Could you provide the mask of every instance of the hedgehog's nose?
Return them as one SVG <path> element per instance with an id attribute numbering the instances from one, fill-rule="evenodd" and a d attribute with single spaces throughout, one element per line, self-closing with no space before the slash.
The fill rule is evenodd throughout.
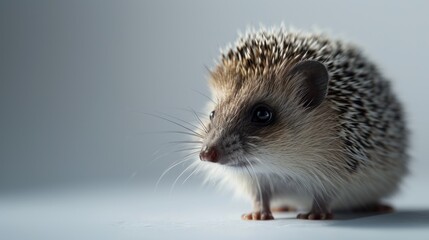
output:
<path id="1" fill-rule="evenodd" d="M 214 163 L 218 161 L 219 154 L 217 148 L 213 146 L 210 147 L 206 146 L 205 145 L 201 151 L 199 156 L 202 161 L 205 161 L 214 162 Z"/>

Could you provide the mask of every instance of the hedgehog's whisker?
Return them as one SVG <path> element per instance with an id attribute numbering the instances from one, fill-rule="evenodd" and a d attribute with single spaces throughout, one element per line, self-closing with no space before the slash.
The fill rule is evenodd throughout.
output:
<path id="1" fill-rule="evenodd" d="M 200 136 L 196 134 L 191 132 L 180 131 L 170 130 L 172 131 L 168 130 L 170 131 L 148 131 L 141 133 L 144 134 L 171 134 L 169 133 L 177 134 L 181 134 L 188 135 L 196 137 L 199 137 L 200 139 Z"/>
<path id="2" fill-rule="evenodd" d="M 173 153 L 183 152 L 187 151 L 200 149 L 200 147 L 195 147 L 191 148 L 181 149 L 173 151 Z"/>
<path id="3" fill-rule="evenodd" d="M 165 148 L 164 146 L 155 151 L 152 155 L 154 157 L 150 162 L 150 164 L 158 160 L 168 156 L 174 153 L 182 152 L 190 150 L 196 150 L 202 148 L 198 146 L 195 146 L 196 144 L 192 142 L 183 142 L 180 141 L 176 142 L 170 142 L 162 145 L 170 145 L 177 146 L 183 144 L 187 144 L 185 145 L 192 144 L 193 147 L 186 148 L 182 148 L 175 150 L 171 151 L 167 151 L 161 154 L 159 154 L 163 148 Z"/>
<path id="4" fill-rule="evenodd" d="M 151 163 L 157 160 L 176 152 L 185 151 L 184 149 L 192 150 L 201 148 L 200 145 L 201 143 L 178 142 L 165 142 L 167 143 L 160 144 L 159 148 L 155 151 L 152 154 L 153 160 L 152 158 Z M 172 151 L 170 150 L 174 147 L 179 147 L 178 151 Z"/>
<path id="5" fill-rule="evenodd" d="M 193 89 L 193 91 L 205 97 L 209 100 L 216 105 L 219 104 L 212 99 L 212 98 L 205 94 L 197 90 Z"/>
<path id="6" fill-rule="evenodd" d="M 184 124 L 190 125 L 189 126 L 201 131 L 203 130 L 198 126 L 194 124 L 193 124 L 190 122 L 182 119 L 175 116 L 164 113 L 164 115 L 171 118 L 181 122 Z"/>
<path id="7" fill-rule="evenodd" d="M 262 190 L 260 185 L 258 177 L 254 168 L 252 164 L 247 158 L 248 157 L 244 157 L 244 158 L 247 162 L 251 168 L 253 172 L 257 186 L 257 190 L 259 195 L 260 207 L 261 214 L 264 206 L 263 200 L 264 201 L 262 194 Z M 253 176 L 250 173 L 249 171 L 250 176 Z M 246 168 L 248 171 L 247 165 Z"/>
<path id="8" fill-rule="evenodd" d="M 148 113 L 144 113 L 153 117 L 156 117 L 171 123 L 181 127 L 193 133 L 197 136 L 201 138 L 204 138 L 201 134 L 190 128 L 184 125 L 174 121 L 165 117 L 153 114 Z M 199 128 L 191 124 L 190 124 L 191 126 L 197 128 L 195 129 L 199 129 Z"/>
<path id="9" fill-rule="evenodd" d="M 185 140 L 181 141 L 170 141 L 167 143 L 174 144 L 201 144 L 204 142 L 202 141 L 188 141 Z"/>
<path id="10" fill-rule="evenodd" d="M 207 128 L 203 122 L 194 110 L 191 109 L 195 117 L 196 117 L 200 124 L 203 128 L 206 134 L 207 132 L 208 134 L 208 130 Z"/>
<path id="11" fill-rule="evenodd" d="M 184 181 L 183 180 L 182 185 L 185 184 L 188 179 L 199 170 L 200 170 L 200 166 L 199 168 L 200 165 L 197 165 L 194 170 L 190 173 L 191 174 L 187 176 L 189 177 L 186 177 Z"/>
<path id="12" fill-rule="evenodd" d="M 170 189 L 170 194 L 171 194 L 176 184 L 182 175 L 188 171 L 192 166 L 193 168 L 193 165 L 191 164 L 183 170 L 178 176 L 173 183 Z M 195 154 L 199 152 L 197 152 L 192 153 Z"/>
<path id="13" fill-rule="evenodd" d="M 205 113 L 193 110 L 186 108 L 179 108 L 179 110 L 182 110 L 190 113 L 194 113 L 195 111 L 196 115 L 197 113 L 199 117 L 204 119 L 208 119 L 208 115 Z"/>
<path id="14" fill-rule="evenodd" d="M 182 160 L 173 164 L 164 171 L 161 175 L 157 181 L 155 186 L 155 190 L 157 190 L 160 182 L 165 175 L 171 170 L 180 164 L 188 161 L 192 160 L 191 158 L 187 159 L 186 158 Z"/>
<path id="15" fill-rule="evenodd" d="M 262 162 L 259 158 L 252 154 L 250 155 L 262 166 L 266 169 L 269 171 L 267 172 L 274 172 L 271 168 Z M 274 186 L 270 177 L 269 176 L 265 178 L 267 179 L 270 186 L 271 193 L 275 192 L 274 191 Z"/>

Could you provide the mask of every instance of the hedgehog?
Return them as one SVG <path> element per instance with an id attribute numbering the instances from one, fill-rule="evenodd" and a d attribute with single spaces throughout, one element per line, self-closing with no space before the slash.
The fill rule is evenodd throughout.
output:
<path id="1" fill-rule="evenodd" d="M 253 204 L 253 210 L 241 217 L 246 220 L 273 220 L 273 212 L 296 210 L 303 211 L 296 216 L 301 219 L 333 219 L 333 212 L 342 210 L 365 211 L 392 211 L 391 207 L 382 203 L 382 199 L 398 191 L 401 181 L 407 172 L 408 157 L 407 153 L 408 133 L 402 108 L 388 81 L 374 63 L 367 58 L 358 47 L 342 40 L 331 38 L 325 34 L 291 30 L 282 28 L 252 30 L 241 36 L 234 45 L 224 50 L 215 67 L 210 69 L 209 82 L 213 100 L 207 104 L 209 117 L 202 128 L 197 129 L 200 152 L 197 163 L 207 178 L 233 190 L 240 196 L 246 196 Z"/>

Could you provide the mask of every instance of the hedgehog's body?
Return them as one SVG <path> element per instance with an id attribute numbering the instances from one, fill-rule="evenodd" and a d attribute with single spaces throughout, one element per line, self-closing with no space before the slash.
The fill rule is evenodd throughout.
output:
<path id="1" fill-rule="evenodd" d="M 269 207 L 275 205 L 282 206 L 286 204 L 296 207 L 312 207 L 312 213 L 328 213 L 332 209 L 356 208 L 373 204 L 397 190 L 400 181 L 406 172 L 407 160 L 406 150 L 407 134 L 401 109 L 387 82 L 372 63 L 365 58 L 355 47 L 317 35 L 290 32 L 279 30 L 271 32 L 262 31 L 249 34 L 239 40 L 236 46 L 223 54 L 220 64 L 213 70 L 211 82 L 214 95 L 218 100 L 217 106 L 210 106 L 216 110 L 216 115 L 208 127 L 204 140 L 204 146 L 216 146 L 216 165 L 210 164 L 206 166 L 212 176 L 218 176 L 220 180 L 253 197 L 256 211 L 263 214 L 246 215 L 249 219 L 262 218 L 264 213 L 269 216 Z M 246 107 L 261 103 L 270 105 L 276 120 L 262 128 L 257 128 L 241 119 L 250 111 Z M 329 76 L 327 95 L 315 93 L 313 89 L 323 86 L 307 82 L 322 71 L 313 68 L 318 67 L 316 61 L 324 65 Z M 311 59 L 309 66 L 296 66 Z"/>

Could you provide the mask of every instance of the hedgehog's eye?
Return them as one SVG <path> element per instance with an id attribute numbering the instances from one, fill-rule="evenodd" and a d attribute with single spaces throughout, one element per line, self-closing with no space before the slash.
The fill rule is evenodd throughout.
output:
<path id="1" fill-rule="evenodd" d="M 255 106 L 252 111 L 252 117 L 251 121 L 256 124 L 261 126 L 265 126 L 271 124 L 274 118 L 273 115 L 274 115 L 272 109 L 268 106 L 263 104 L 259 104 Z"/>
<path id="2" fill-rule="evenodd" d="M 213 119 L 215 115 L 215 111 L 214 110 L 210 113 L 209 117 L 211 121 Z"/>

